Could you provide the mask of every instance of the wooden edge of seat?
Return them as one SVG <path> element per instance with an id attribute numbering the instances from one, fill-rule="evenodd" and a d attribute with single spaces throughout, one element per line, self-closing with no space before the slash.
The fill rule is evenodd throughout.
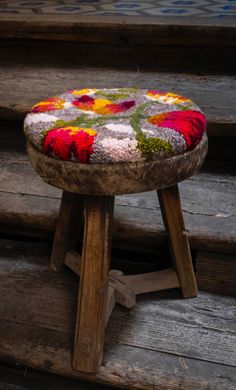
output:
<path id="1" fill-rule="evenodd" d="M 34 168 L 44 181 L 54 186 L 70 192 L 83 194 L 112 196 L 115 195 L 142 192 L 154 190 L 170 186 L 179 182 L 190 176 L 201 167 L 207 152 L 207 135 L 205 134 L 200 142 L 194 149 L 183 154 L 160 160 L 152 160 L 140 162 L 121 163 L 113 164 L 81 164 L 76 162 L 62 161 L 51 157 L 44 154 L 37 149 L 28 141 L 27 147 L 29 158 Z"/>

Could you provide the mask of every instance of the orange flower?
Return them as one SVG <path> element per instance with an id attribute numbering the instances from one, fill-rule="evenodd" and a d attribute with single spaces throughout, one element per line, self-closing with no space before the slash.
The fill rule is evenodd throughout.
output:
<path id="1" fill-rule="evenodd" d="M 53 110 L 58 110 L 64 108 L 64 105 L 65 101 L 57 97 L 52 97 L 33 106 L 32 111 L 32 112 L 36 113 L 41 112 L 45 112 Z"/>

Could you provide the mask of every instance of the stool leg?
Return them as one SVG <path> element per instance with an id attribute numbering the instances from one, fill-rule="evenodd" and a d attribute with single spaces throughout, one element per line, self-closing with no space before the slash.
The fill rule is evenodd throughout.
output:
<path id="1" fill-rule="evenodd" d="M 174 266 L 178 275 L 179 280 L 183 297 L 188 298 L 197 296 L 198 291 L 197 288 L 196 280 L 193 268 L 191 254 L 187 234 L 185 228 L 181 205 L 178 188 L 177 184 L 174 186 L 162 189 L 157 191 L 163 219 L 167 231 L 171 249 Z"/>
<path id="2" fill-rule="evenodd" d="M 85 203 L 85 218 L 84 239 L 82 257 L 79 292 L 77 316 L 73 362 L 74 369 L 84 372 L 95 372 L 101 363 L 102 357 L 106 318 L 110 254 L 114 201 L 114 197 L 96 196 L 87 196 Z"/>
<path id="3" fill-rule="evenodd" d="M 55 232 L 53 244 L 51 255 L 51 269 L 58 271 L 64 267 L 64 259 L 66 251 L 75 247 L 77 242 L 78 238 L 79 231 L 82 225 L 83 217 L 83 209 L 84 207 L 83 202 L 84 198 L 83 195 L 76 194 L 65 191 L 63 191 L 60 209 L 59 213 L 58 220 Z"/>

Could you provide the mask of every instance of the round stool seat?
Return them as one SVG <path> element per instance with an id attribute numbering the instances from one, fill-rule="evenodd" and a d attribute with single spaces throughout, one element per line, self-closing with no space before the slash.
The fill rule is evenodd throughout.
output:
<path id="1" fill-rule="evenodd" d="M 200 109 L 190 99 L 168 92 L 163 92 L 156 90 L 143 90 L 132 88 L 120 88 L 118 89 L 93 89 L 71 90 L 57 97 L 50 98 L 35 105 L 26 118 L 24 127 L 26 136 L 28 140 L 28 148 L 30 159 L 37 172 L 50 184 L 72 192 L 102 195 L 113 195 L 117 194 L 147 191 L 172 185 L 190 176 L 201 166 L 207 150 L 206 121 Z"/>

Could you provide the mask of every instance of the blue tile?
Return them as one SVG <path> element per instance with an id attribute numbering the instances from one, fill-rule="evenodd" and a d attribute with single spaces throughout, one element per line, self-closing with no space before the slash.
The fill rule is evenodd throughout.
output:
<path id="1" fill-rule="evenodd" d="M 185 9 L 165 9 L 161 11 L 162 13 L 167 14 L 183 14 L 189 12 Z"/>
<path id="2" fill-rule="evenodd" d="M 90 4 L 99 3 L 100 0 L 75 0 L 76 3 L 81 3 L 82 4 L 87 3 L 89 4 L 92 3 Z"/>
<path id="3" fill-rule="evenodd" d="M 60 7 L 55 7 L 55 10 L 62 11 L 70 12 L 77 11 L 81 10 L 81 7 L 79 6 L 58 6 Z"/>
<path id="4" fill-rule="evenodd" d="M 113 16 L 114 16 L 114 14 L 118 16 L 124 16 L 127 14 L 124 12 L 115 12 L 117 11 L 111 12 L 112 11 L 108 12 L 99 13 L 99 15 L 110 16 L 108 15 Z"/>
<path id="5" fill-rule="evenodd" d="M 226 10 L 229 11 L 227 10 L 231 10 L 235 11 L 236 10 L 236 6 L 224 6 L 219 8 L 221 8 L 221 9 Z"/>
<path id="6" fill-rule="evenodd" d="M 139 8 L 139 4 L 133 3 L 124 3 L 122 4 L 114 4 L 114 7 L 117 8 L 128 8 L 130 9 Z"/>
<path id="7" fill-rule="evenodd" d="M 198 4 L 194 1 L 183 1 L 180 0 L 176 1 L 171 2 L 175 5 L 180 5 L 187 6 L 196 5 Z"/>
<path id="8" fill-rule="evenodd" d="M 224 19 L 222 18 L 236 18 L 236 14 L 229 14 L 231 15 L 227 14 L 220 14 L 217 16 L 216 17 Z"/>
<path id="9" fill-rule="evenodd" d="M 40 2 L 35 1 L 37 2 L 33 1 L 21 1 L 20 3 L 19 1 L 19 6 L 30 6 L 28 7 L 33 6 L 41 6 L 45 5 L 45 3 L 41 1 L 42 2 L 38 1 Z"/>
<path id="10" fill-rule="evenodd" d="M 236 4 L 236 0 L 167 0 L 169 1 L 147 0 L 142 1 L 134 0 L 128 0 L 124 1 L 118 0 L 55 0 L 51 2 L 47 0 L 0 0 L 0 12 L 4 13 L 27 14 L 34 13 L 49 14 L 47 13 L 64 14 L 81 13 L 91 15 L 117 15 L 126 16 L 124 15 L 150 16 L 152 8 L 159 14 L 165 16 L 186 16 L 203 17 L 201 16 L 224 18 L 235 18 Z M 106 12 L 104 5 L 112 6 L 110 11 L 109 6 Z"/>

